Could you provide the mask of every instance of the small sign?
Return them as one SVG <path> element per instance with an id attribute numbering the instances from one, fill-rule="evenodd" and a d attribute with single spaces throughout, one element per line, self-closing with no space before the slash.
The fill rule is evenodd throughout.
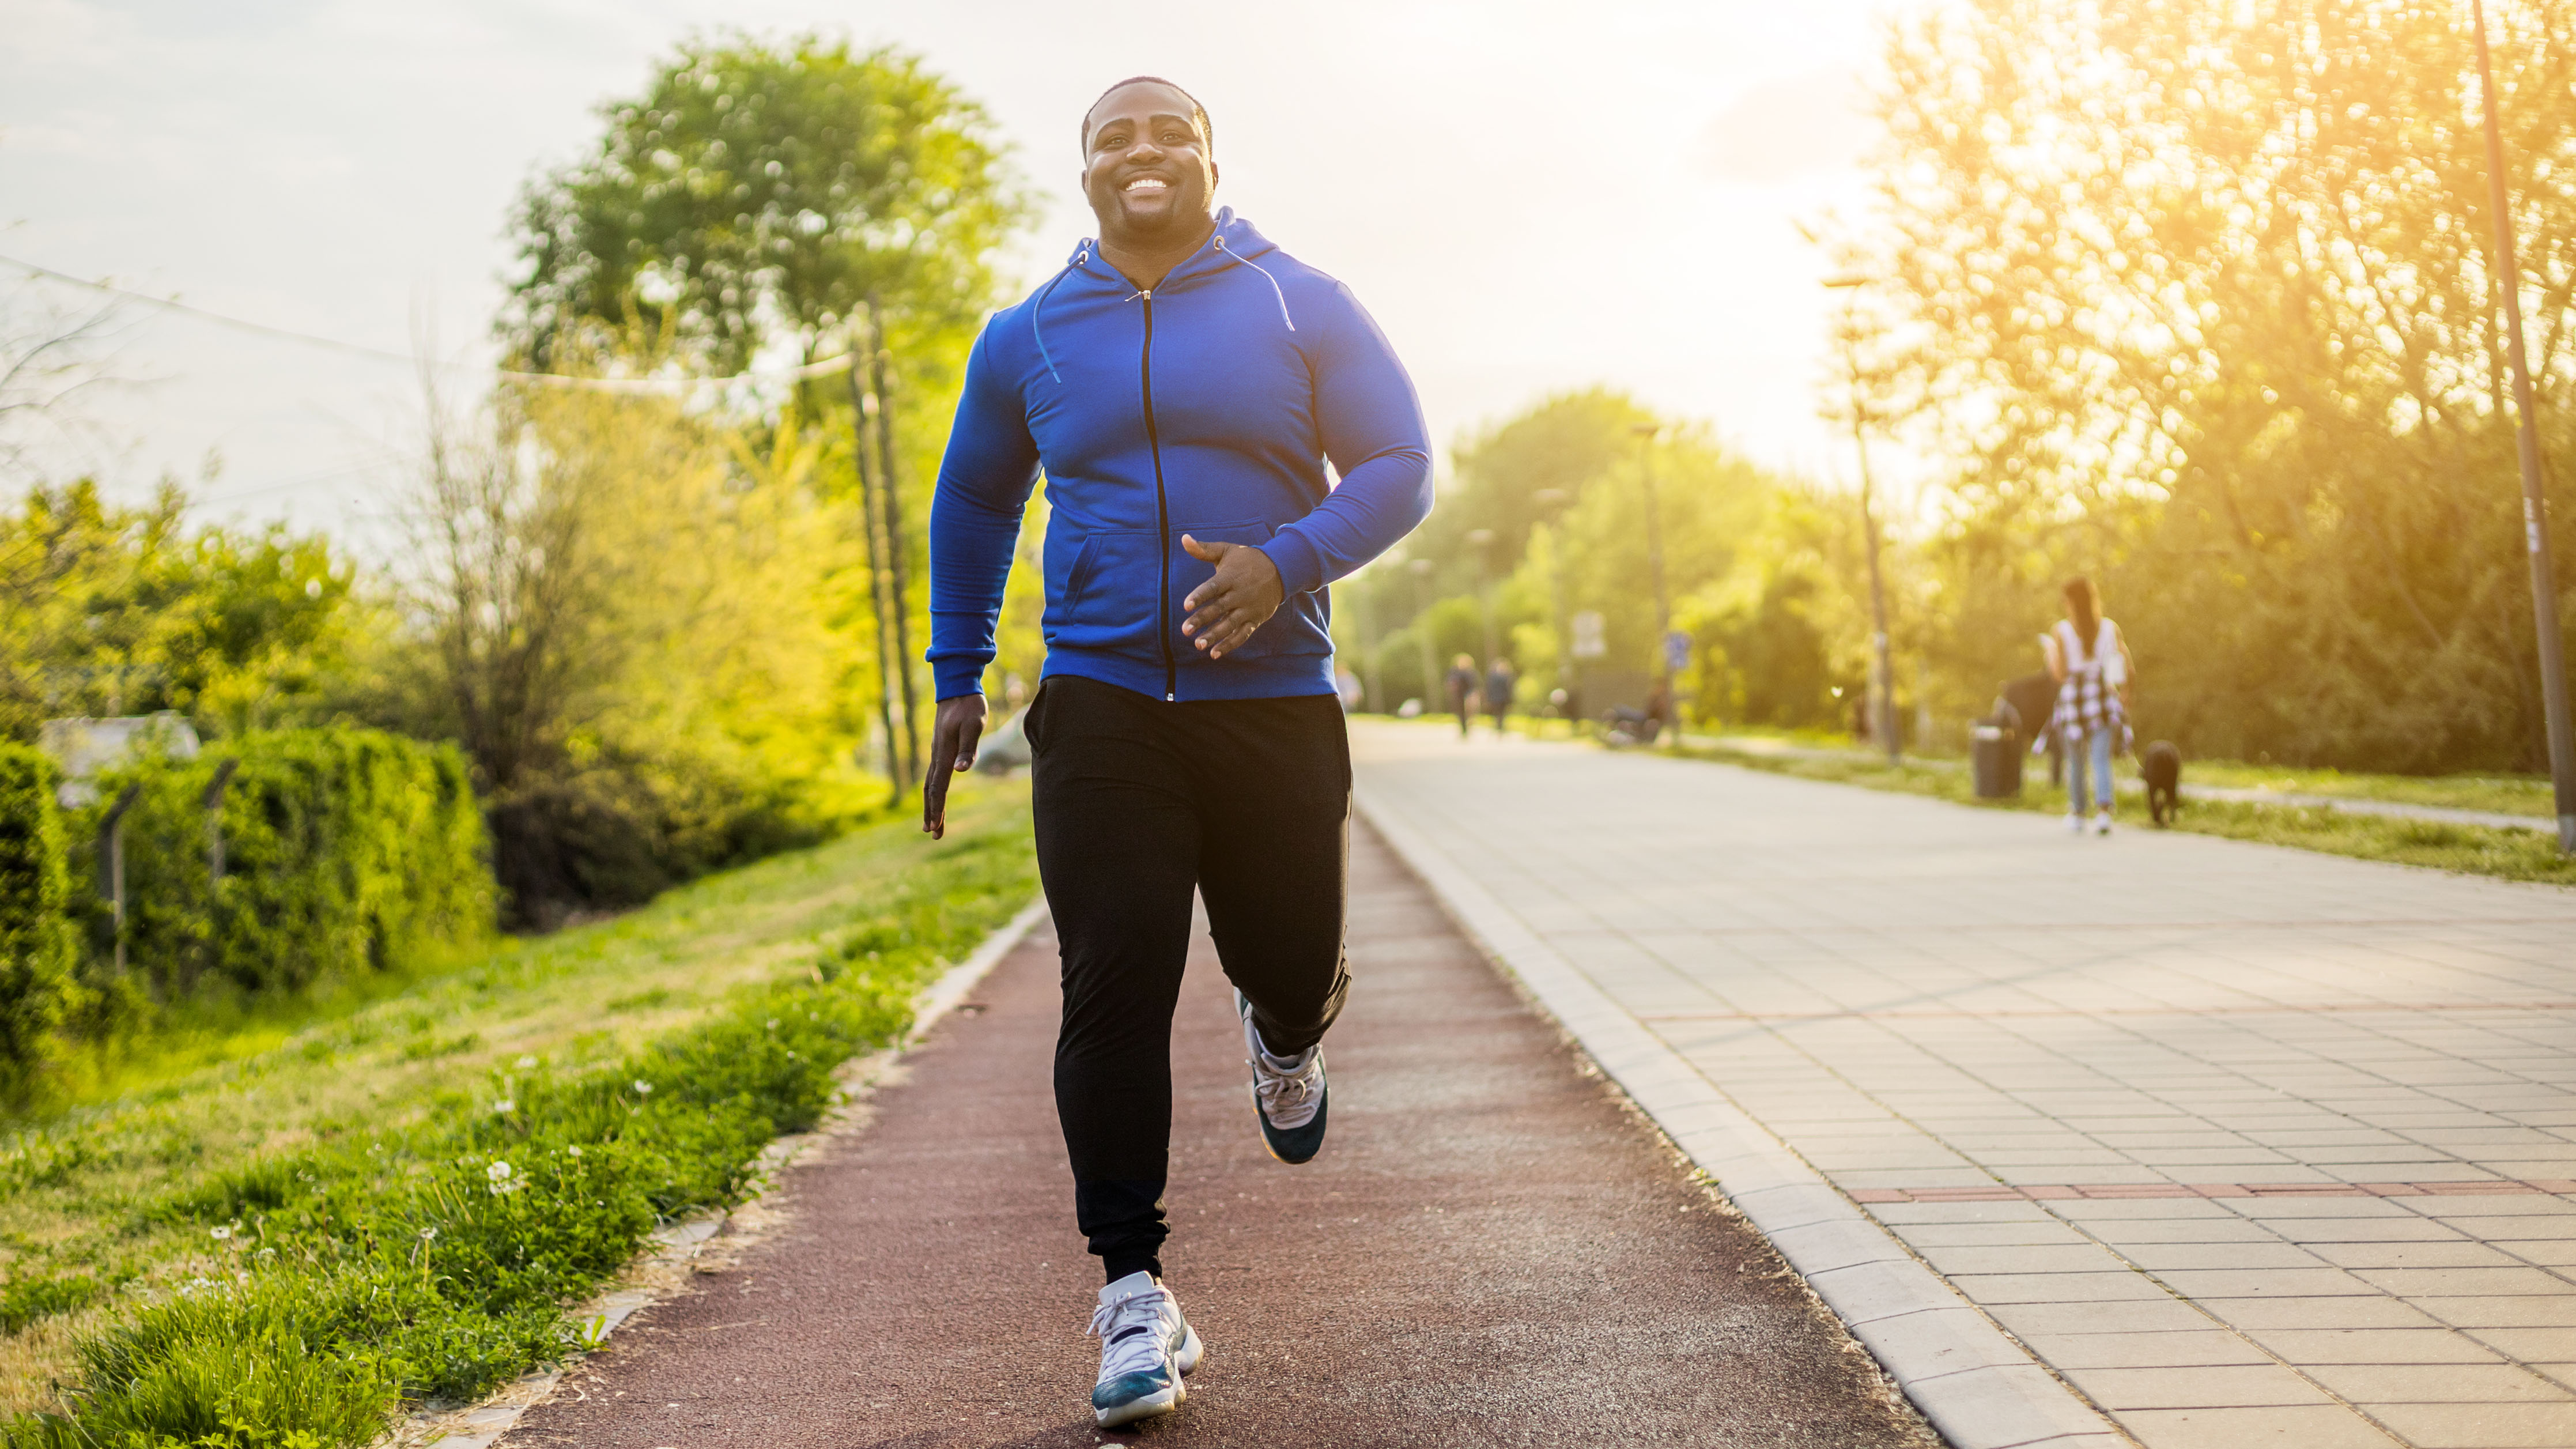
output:
<path id="1" fill-rule="evenodd" d="M 1667 633 L 1664 638 L 1666 663 L 1669 670 L 1677 672 L 1686 669 L 1689 663 L 1691 640 L 1689 635 L 1683 631 L 1675 630 Z"/>
<path id="2" fill-rule="evenodd" d="M 1570 619 L 1572 633 L 1571 656 L 1576 659 L 1594 659 L 1604 657 L 1608 653 L 1604 633 L 1603 615 L 1596 611 L 1585 611 L 1574 614 Z"/>

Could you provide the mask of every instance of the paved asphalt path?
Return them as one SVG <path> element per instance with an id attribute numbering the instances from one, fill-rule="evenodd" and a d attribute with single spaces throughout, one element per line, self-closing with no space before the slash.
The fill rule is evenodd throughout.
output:
<path id="1" fill-rule="evenodd" d="M 1099 1279 L 1070 1222 L 1071 1187 L 1048 1085 L 1057 1002 L 1053 939 L 1041 929 L 914 1053 L 901 1080 L 878 1091 L 872 1123 L 790 1173 L 780 1189 L 785 1225 L 682 1297 L 644 1312 L 505 1438 L 505 1445 L 595 1448 L 1158 1444 L 1928 1446 L 1937 1442 L 1756 1232 L 1698 1187 L 1671 1153 L 1456 934 L 1418 883 L 1363 829 L 1354 838 L 1350 1007 L 1328 1041 L 1334 1089 L 1332 1134 L 1322 1158 L 1300 1169 L 1274 1164 L 1259 1147 L 1229 995 L 1202 934 L 1179 1009 L 1169 1279 L 1209 1347 L 1181 1412 L 1110 1434 L 1091 1427 L 1087 1398 L 1098 1351 L 1082 1333 Z"/>

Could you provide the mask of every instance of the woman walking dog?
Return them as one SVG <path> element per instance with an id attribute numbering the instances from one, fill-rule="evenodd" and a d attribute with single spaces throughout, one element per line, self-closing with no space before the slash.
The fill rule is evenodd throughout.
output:
<path id="1" fill-rule="evenodd" d="M 2068 831 L 2081 835 L 2086 826 L 2088 783 L 2093 786 L 2093 832 L 2107 836 L 2112 830 L 2113 798 L 2112 759 L 2115 751 L 2126 753 L 2130 738 L 2126 709 L 2131 660 L 2115 623 L 2102 615 L 2090 580 L 2079 577 L 2063 586 L 2067 617 L 2040 639 L 2050 673 L 2059 687 L 2050 729 L 2065 748 L 2069 797 Z"/>

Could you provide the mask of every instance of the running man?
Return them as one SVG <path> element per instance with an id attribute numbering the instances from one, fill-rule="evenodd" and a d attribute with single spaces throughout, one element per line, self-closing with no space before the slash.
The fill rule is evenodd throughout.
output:
<path id="1" fill-rule="evenodd" d="M 1427 432 L 1409 378 L 1375 325 L 1343 285 L 1283 253 L 1230 210 L 1211 210 L 1218 174 L 1207 112 L 1175 84 L 1145 76 L 1111 86 L 1082 119 L 1082 188 L 1101 226 L 1029 300 L 994 315 L 973 348 L 930 519 L 932 660 L 939 698 L 932 759 L 969 769 L 987 710 L 980 691 L 1026 500 L 1042 469 L 1052 509 L 1044 547 L 1046 664 L 1029 713 L 1037 853 L 1062 952 L 1063 1009 L 1053 1083 L 1076 1186 L 1075 1217 L 1107 1277 L 1091 1325 L 1105 1342 L 1092 1405 L 1104 1428 L 1176 1408 L 1202 1348 L 1161 1275 L 1171 1100 L 1170 1033 L 1198 893 L 1244 1023 L 1258 1128 L 1275 1158 L 1301 1164 L 1320 1150 L 1328 1114 L 1321 1039 L 1341 1008 L 1350 763 L 1335 678 L 1326 587 L 1397 542 L 1427 515 L 1432 496 Z M 942 834 L 949 771 L 935 767 L 924 792 L 925 830 Z"/>

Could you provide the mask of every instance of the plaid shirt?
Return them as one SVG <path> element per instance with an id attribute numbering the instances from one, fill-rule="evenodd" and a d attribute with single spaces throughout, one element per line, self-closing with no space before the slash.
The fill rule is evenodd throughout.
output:
<path id="1" fill-rule="evenodd" d="M 2095 645 L 2108 647 L 2087 653 L 2072 623 L 2060 622 L 2053 631 L 2067 674 L 2060 686 L 2049 730 L 2034 740 L 2034 754 L 2044 749 L 2052 733 L 2071 750 L 2080 746 L 2091 731 L 2104 728 L 2117 729 L 2119 748 L 2124 752 L 2131 747 L 2131 733 L 2116 689 L 2105 678 L 2105 659 L 2116 646 L 2115 626 L 2104 620 L 2096 631 Z"/>

